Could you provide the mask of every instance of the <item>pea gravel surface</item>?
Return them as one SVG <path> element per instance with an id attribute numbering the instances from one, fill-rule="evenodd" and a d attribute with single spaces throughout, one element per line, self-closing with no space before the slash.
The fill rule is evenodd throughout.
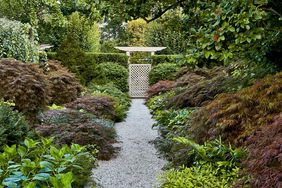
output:
<path id="1" fill-rule="evenodd" d="M 157 130 L 152 130 L 152 125 L 154 122 L 152 119 L 148 109 L 144 104 L 144 99 L 133 99 L 128 115 L 125 122 L 117 123 L 115 126 L 117 133 L 119 142 L 115 145 L 121 148 L 116 158 L 109 161 L 99 161 L 97 168 L 93 170 L 93 180 L 98 184 L 97 188 L 152 188 L 158 186 L 157 176 L 161 175 L 162 169 L 166 162 L 158 156 L 157 152 L 152 142 L 158 135 Z"/>

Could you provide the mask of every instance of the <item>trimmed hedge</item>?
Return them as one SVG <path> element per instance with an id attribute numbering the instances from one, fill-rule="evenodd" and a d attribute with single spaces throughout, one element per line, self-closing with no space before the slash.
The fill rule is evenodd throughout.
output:
<path id="1" fill-rule="evenodd" d="M 92 53 L 88 52 L 86 53 L 86 57 L 89 61 L 90 59 L 92 63 L 98 63 L 98 64 L 106 62 L 114 62 L 126 67 L 128 66 L 128 56 L 124 53 Z M 172 63 L 176 63 L 180 61 L 182 58 L 182 56 L 180 55 L 153 55 L 151 57 L 153 61 L 152 65 L 155 65 L 168 62 Z M 57 53 L 55 52 L 47 52 L 48 59 L 56 59 L 57 57 Z"/>
<path id="2" fill-rule="evenodd" d="M 122 53 L 86 53 L 86 57 L 89 58 L 95 62 L 99 64 L 101 63 L 110 62 L 119 63 L 117 64 L 121 65 L 125 67 L 128 67 L 128 56 L 126 54 Z"/>
<path id="3" fill-rule="evenodd" d="M 128 66 L 128 57 L 126 54 L 122 53 L 86 53 L 85 57 L 87 62 L 98 64 L 107 62 L 111 62 L 118 63 L 118 64 L 123 66 L 126 67 Z M 47 53 L 48 59 L 57 59 L 57 53 L 55 52 L 49 52 Z"/>
<path id="4" fill-rule="evenodd" d="M 57 53 L 55 52 L 47 52 L 47 55 L 48 59 L 53 60 L 55 60 L 57 57 Z"/>
<path id="5" fill-rule="evenodd" d="M 162 80 L 175 80 L 176 78 L 177 72 L 178 72 L 180 68 L 177 64 L 173 63 L 162 63 L 164 64 L 159 64 L 153 67 L 149 74 L 149 84 L 151 85 L 156 83 Z"/>
<path id="6" fill-rule="evenodd" d="M 115 86 L 116 87 L 123 92 L 127 92 L 128 90 L 128 83 L 127 81 L 129 73 L 128 74 L 128 69 L 118 64 L 110 62 L 106 62 L 108 63 L 102 63 L 97 66 L 97 70 L 99 73 L 100 74 L 96 77 L 98 78 L 93 79 L 93 83 L 95 83 L 98 85 L 104 85 L 109 83 L 113 83 Z"/>
<path id="7" fill-rule="evenodd" d="M 154 60 L 153 61 L 152 65 L 157 65 L 163 63 L 167 63 L 167 62 L 171 63 L 175 63 L 179 62 L 182 58 L 182 56 L 180 55 L 154 55 L 150 57 Z"/>

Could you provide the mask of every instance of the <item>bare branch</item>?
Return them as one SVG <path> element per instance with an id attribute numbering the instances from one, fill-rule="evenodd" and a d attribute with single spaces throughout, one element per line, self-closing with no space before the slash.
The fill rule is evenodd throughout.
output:
<path id="1" fill-rule="evenodd" d="M 141 18 L 144 20 L 148 23 L 149 23 L 159 18 L 164 14 L 171 9 L 175 8 L 176 7 L 182 3 L 183 2 L 185 2 L 185 0 L 177 0 L 175 3 L 169 6 L 160 12 L 152 18 L 150 19 L 145 18 L 147 17 Z"/>

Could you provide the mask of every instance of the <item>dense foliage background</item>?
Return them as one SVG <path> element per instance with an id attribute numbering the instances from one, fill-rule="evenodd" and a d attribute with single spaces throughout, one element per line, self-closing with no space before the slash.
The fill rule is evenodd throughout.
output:
<path id="1" fill-rule="evenodd" d="M 116 149 L 113 145 L 116 135 L 113 123 L 123 120 L 130 105 L 128 93 L 128 57 L 114 48 L 116 46 L 163 46 L 168 47 L 159 54 L 151 56 L 139 53 L 133 53 L 132 62 L 140 63 L 139 58 L 149 59 L 148 63 L 152 63 L 147 104 L 156 122 L 154 126 L 160 133 L 155 143 L 160 152 L 169 162 L 167 170 L 160 178 L 162 187 L 202 187 L 206 186 L 227 187 L 281 187 L 281 110 L 282 14 L 282 2 L 278 0 L 260 0 L 254 1 L 236 0 L 195 1 L 189 0 L 103 0 L 99 1 L 85 0 L 74 1 L 64 0 L 0 0 L 0 170 L 0 186 L 15 187 L 42 187 L 51 185 L 55 187 L 83 187 L 88 180 L 95 165 L 96 158 L 108 160 L 115 155 Z M 38 44 L 50 44 L 47 55 Z"/>

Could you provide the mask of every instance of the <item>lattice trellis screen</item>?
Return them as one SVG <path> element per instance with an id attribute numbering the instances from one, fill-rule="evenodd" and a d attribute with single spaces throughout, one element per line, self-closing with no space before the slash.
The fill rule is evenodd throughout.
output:
<path id="1" fill-rule="evenodd" d="M 148 89 L 149 85 L 149 73 L 151 69 L 151 64 L 130 64 L 129 67 L 129 93 L 131 97 L 138 97 L 142 98 L 146 96 L 146 90 Z"/>

